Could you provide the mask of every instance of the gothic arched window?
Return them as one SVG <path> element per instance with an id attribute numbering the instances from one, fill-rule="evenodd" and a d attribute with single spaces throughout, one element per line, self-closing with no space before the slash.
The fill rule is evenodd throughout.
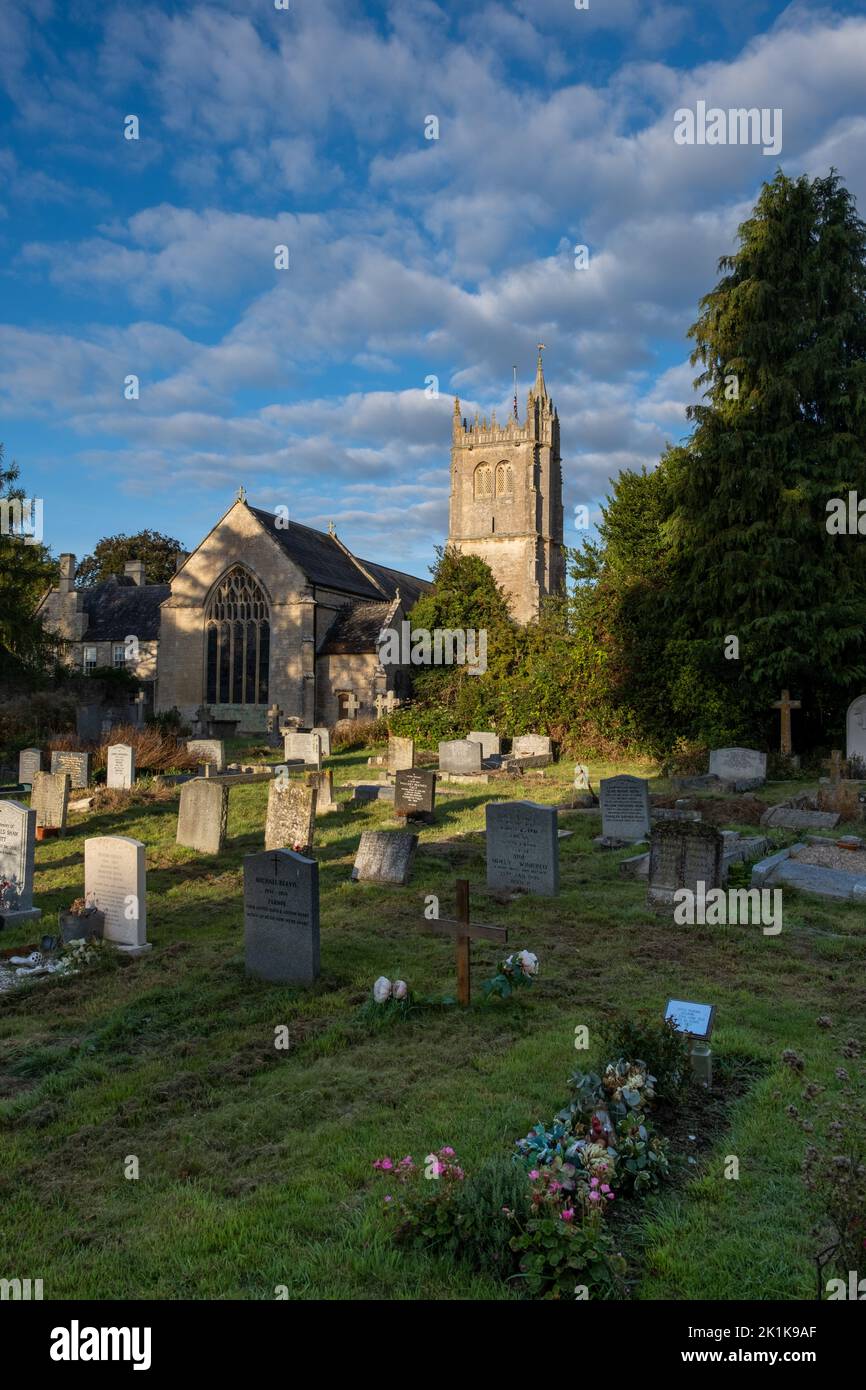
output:
<path id="1" fill-rule="evenodd" d="M 474 477 L 474 495 L 476 500 L 482 500 L 491 499 L 493 495 L 493 475 L 490 465 L 482 463 L 476 467 Z"/>
<path id="2" fill-rule="evenodd" d="M 496 469 L 496 497 L 513 495 L 513 470 L 511 464 L 499 463 Z"/>
<path id="3" fill-rule="evenodd" d="M 212 595 L 206 614 L 206 702 L 210 704 L 267 704 L 269 669 L 269 609 L 267 599 L 257 580 L 243 566 L 234 566 L 222 579 Z"/>

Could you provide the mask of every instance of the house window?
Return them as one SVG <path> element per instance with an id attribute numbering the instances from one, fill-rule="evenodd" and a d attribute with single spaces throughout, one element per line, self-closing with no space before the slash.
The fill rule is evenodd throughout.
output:
<path id="1" fill-rule="evenodd" d="M 206 615 L 206 701 L 210 704 L 267 704 L 269 671 L 269 606 L 263 590 L 252 574 L 242 566 L 235 566 L 225 576 L 212 595 Z"/>
<path id="2" fill-rule="evenodd" d="M 114 669 L 124 669 L 126 665 L 126 648 L 124 643 L 116 643 L 113 647 L 113 663 Z"/>
<path id="3" fill-rule="evenodd" d="M 96 646 L 85 646 L 83 650 L 83 670 L 84 674 L 89 674 L 96 668 L 97 662 L 97 650 Z"/>

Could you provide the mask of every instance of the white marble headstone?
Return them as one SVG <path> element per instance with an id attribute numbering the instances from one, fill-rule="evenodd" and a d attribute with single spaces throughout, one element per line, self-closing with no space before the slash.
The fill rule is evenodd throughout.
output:
<path id="1" fill-rule="evenodd" d="M 150 949 L 146 939 L 146 885 L 145 844 L 135 839 L 119 836 L 88 837 L 85 841 L 85 899 L 105 915 L 104 938 L 123 951 L 140 951 Z"/>
<path id="2" fill-rule="evenodd" d="M 123 744 L 117 744 L 108 746 L 107 753 L 107 787 L 115 789 L 128 790 L 132 788 L 135 778 L 135 751 L 131 746 Z"/>

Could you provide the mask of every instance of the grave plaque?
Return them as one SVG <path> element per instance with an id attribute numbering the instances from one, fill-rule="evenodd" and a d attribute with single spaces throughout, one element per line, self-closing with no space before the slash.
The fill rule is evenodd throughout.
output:
<path id="1" fill-rule="evenodd" d="M 468 735 L 468 740 L 480 743 L 482 747 L 482 759 L 501 755 L 500 737 L 491 731 L 471 731 Z"/>
<path id="2" fill-rule="evenodd" d="M 145 844 L 135 839 L 119 836 L 104 836 L 85 839 L 85 899 L 105 915 L 104 939 L 113 943 L 118 949 L 138 953 L 151 949 L 146 940 L 146 889 Z"/>
<path id="3" fill-rule="evenodd" d="M 404 885 L 408 883 L 418 841 L 417 835 L 407 832 L 367 831 L 362 832 L 352 873 L 352 881 L 370 881 Z"/>
<path id="4" fill-rule="evenodd" d="M 715 1019 L 716 1005 L 672 999 L 667 1002 L 664 1016 L 666 1021 L 673 1020 L 677 1031 L 685 1034 L 689 1037 L 703 1041 L 709 1041 Z"/>
<path id="5" fill-rule="evenodd" d="M 390 774 L 395 774 L 402 770 L 414 768 L 414 739 L 392 735 L 388 738 L 387 769 Z"/>
<path id="6" fill-rule="evenodd" d="M 626 842 L 635 842 L 646 838 L 650 830 L 649 782 L 643 779 L 627 775 L 619 775 L 612 778 L 602 778 L 599 785 L 603 837 Z"/>
<path id="7" fill-rule="evenodd" d="M 34 845 L 36 821 L 36 811 L 12 800 L 0 801 L 0 921 L 7 926 L 40 918 L 42 911 L 33 908 L 32 897 L 34 866 Z"/>
<path id="8" fill-rule="evenodd" d="M 70 789 L 86 788 L 89 784 L 91 755 L 84 752 L 63 750 L 52 752 L 51 759 L 51 774 L 68 773 L 70 777 Z"/>
<path id="9" fill-rule="evenodd" d="M 135 778 L 135 751 L 131 746 L 122 744 L 108 746 L 107 752 L 107 786 L 111 788 L 127 790 L 132 788 Z"/>
<path id="10" fill-rule="evenodd" d="M 419 769 L 402 769 L 395 774 L 395 795 L 394 806 L 396 815 L 432 817 L 435 799 L 436 773 Z"/>
<path id="11" fill-rule="evenodd" d="M 301 761 L 306 765 L 317 769 L 321 769 L 321 742 L 318 734 L 314 732 L 308 732 L 286 731 L 284 735 L 284 756 L 287 762 L 294 762 Z"/>
<path id="12" fill-rule="evenodd" d="M 848 759 L 856 758 L 866 765 L 866 694 L 857 697 L 848 707 L 846 719 L 846 755 Z"/>
<path id="13" fill-rule="evenodd" d="M 219 854 L 224 847 L 226 835 L 229 788 L 225 783 L 210 778 L 197 778 L 184 783 L 181 787 L 176 843 L 206 854 Z"/>
<path id="14" fill-rule="evenodd" d="M 489 802 L 486 807 L 487 886 L 492 889 L 518 889 L 544 896 L 557 896 L 559 891 L 559 846 L 556 808 L 527 801 Z"/>
<path id="15" fill-rule="evenodd" d="M 35 774 L 32 786 L 31 803 L 36 812 L 36 828 L 56 829 L 65 830 L 70 787 L 70 778 L 68 772 L 58 773 L 49 773 L 41 772 Z"/>
<path id="16" fill-rule="evenodd" d="M 270 982 L 309 985 L 317 979 L 320 969 L 319 889 L 317 862 L 286 849 L 277 849 L 244 857 L 244 924 L 246 973 Z"/>
<path id="17" fill-rule="evenodd" d="M 225 746 L 223 741 L 219 739 L 190 739 L 186 741 L 187 751 L 199 760 L 200 764 L 208 764 L 217 772 L 224 772 L 226 767 Z"/>
<path id="18" fill-rule="evenodd" d="M 515 758 L 530 757 L 552 757 L 552 745 L 550 737 L 533 734 L 516 736 L 512 741 L 511 756 Z"/>
<path id="19" fill-rule="evenodd" d="M 320 746 L 320 756 L 323 758 L 329 758 L 331 754 L 330 730 L 324 726 L 317 726 L 312 729 L 312 734 L 319 736 Z"/>
<path id="20" fill-rule="evenodd" d="M 18 780 L 21 785 L 32 785 L 35 775 L 42 770 L 42 751 L 38 748 L 26 748 L 19 753 L 19 759 Z"/>
<path id="21" fill-rule="evenodd" d="M 653 827 L 651 835 L 647 903 L 651 908 L 673 911 L 676 890 L 685 888 L 696 894 L 698 883 L 703 884 L 705 893 L 722 885 L 724 838 L 718 829 L 702 822 L 665 821 Z"/>
<path id="22" fill-rule="evenodd" d="M 755 750 L 742 748 L 723 748 L 710 750 L 709 775 L 718 776 L 721 780 L 738 782 L 747 781 L 758 785 L 766 780 L 766 770 L 767 758 L 766 754 Z"/>
<path id="23" fill-rule="evenodd" d="M 317 796 L 317 789 L 304 782 L 274 780 L 269 787 L 265 840 L 265 850 L 290 849 L 299 854 L 308 854 L 313 844 Z"/>
<path id="24" fill-rule="evenodd" d="M 439 742 L 439 772 L 468 775 L 481 772 L 482 750 L 480 743 L 467 740 L 456 740 Z"/>

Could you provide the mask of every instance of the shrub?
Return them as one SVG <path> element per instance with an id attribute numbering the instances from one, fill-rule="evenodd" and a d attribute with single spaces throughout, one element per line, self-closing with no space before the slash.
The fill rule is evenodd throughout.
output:
<path id="1" fill-rule="evenodd" d="M 74 735 L 60 735 L 50 740 L 49 747 L 51 751 L 92 751 L 92 770 L 99 771 L 105 769 L 107 762 L 107 750 L 110 744 L 122 743 L 131 746 L 135 752 L 136 768 L 137 773 L 160 773 L 195 769 L 201 760 L 197 754 L 190 753 L 184 746 L 178 744 L 174 736 L 162 734 L 156 726 L 116 726 L 107 738 L 97 743 L 86 743 Z"/>
<path id="2" fill-rule="evenodd" d="M 600 1032 L 603 1050 L 607 1055 L 622 1058 L 641 1058 L 655 1079 L 655 1090 L 657 1095 L 667 1100 L 675 1100 L 689 1084 L 690 1070 L 688 1039 L 669 1022 L 644 1013 L 636 1016 L 614 1015 L 602 1025 Z"/>
<path id="3" fill-rule="evenodd" d="M 384 720 L 368 719 L 359 720 L 338 720 L 334 727 L 331 742 L 332 750 L 344 752 L 367 748 L 386 740 L 388 735 L 388 726 Z"/>
<path id="4" fill-rule="evenodd" d="M 510 1244 L 515 1216 L 524 1220 L 529 1214 L 530 1188 L 525 1171 L 513 1162 L 510 1156 L 499 1156 L 488 1160 L 464 1182 L 456 1200 L 457 1215 L 462 1257 L 476 1269 L 505 1278 L 515 1271 L 518 1263 L 516 1253 Z"/>

